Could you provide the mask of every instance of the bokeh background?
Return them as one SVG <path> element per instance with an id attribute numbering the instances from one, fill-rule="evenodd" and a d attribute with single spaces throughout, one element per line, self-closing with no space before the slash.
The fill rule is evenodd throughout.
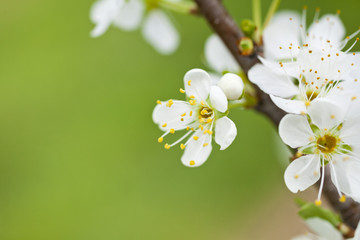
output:
<path id="1" fill-rule="evenodd" d="M 187 70 L 197 67 L 204 68 L 203 43 L 211 32 L 203 19 L 191 16 L 172 15 L 181 34 L 181 46 L 175 54 L 168 57 L 160 56 L 143 40 L 139 31 L 127 33 L 112 27 L 104 36 L 91 40 L 89 33 L 93 26 L 88 17 L 92 0 L 0 0 L 0 239 L 7 240 L 62 240 L 177 239 L 202 240 L 235 239 L 287 239 L 306 230 L 296 215 L 296 208 L 283 182 L 286 155 L 273 126 L 266 118 L 252 111 L 233 110 L 230 116 L 237 124 L 238 136 L 233 144 L 225 151 L 214 150 L 209 160 L 201 168 L 189 169 L 180 163 L 181 150 L 176 148 L 166 151 L 156 140 L 162 132 L 152 123 L 151 114 L 157 99 L 181 98 L 182 77 Z M 309 19 L 312 18 L 315 7 L 321 6 L 322 13 L 342 10 L 341 16 L 350 33 L 356 30 L 360 22 L 358 11 L 360 4 L 358 0 L 334 1 L 325 0 L 284 1 L 280 7 L 301 10 L 304 4 L 309 5 Z M 251 17 L 251 1 L 223 0 L 237 21 Z M 264 16 L 270 1 L 263 1 Z M 311 190 L 303 197 L 313 199 Z"/>

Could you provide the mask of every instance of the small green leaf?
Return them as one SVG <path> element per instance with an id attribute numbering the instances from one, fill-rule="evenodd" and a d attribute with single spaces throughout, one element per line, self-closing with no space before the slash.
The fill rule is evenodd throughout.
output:
<path id="1" fill-rule="evenodd" d="M 296 200 L 299 206 L 300 205 L 301 205 L 301 209 L 298 213 L 302 218 L 306 220 L 312 218 L 317 217 L 329 222 L 330 223 L 336 228 L 340 223 L 341 225 L 341 220 L 340 216 L 336 214 L 329 210 L 323 208 L 312 203 L 305 203 L 305 201 L 301 200 Z"/>

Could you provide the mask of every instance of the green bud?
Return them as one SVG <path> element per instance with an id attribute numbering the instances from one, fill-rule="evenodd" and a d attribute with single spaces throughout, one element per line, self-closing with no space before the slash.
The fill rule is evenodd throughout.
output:
<path id="1" fill-rule="evenodd" d="M 247 37 L 243 37 L 242 39 L 241 37 L 238 47 L 242 55 L 246 55 L 244 56 L 251 55 L 253 53 L 254 47 L 252 39 L 251 39 Z"/>
<path id="2" fill-rule="evenodd" d="M 256 29 L 256 25 L 255 24 L 252 20 L 246 19 L 241 22 L 241 28 L 245 35 L 249 37 L 253 37 L 252 36 Z"/>

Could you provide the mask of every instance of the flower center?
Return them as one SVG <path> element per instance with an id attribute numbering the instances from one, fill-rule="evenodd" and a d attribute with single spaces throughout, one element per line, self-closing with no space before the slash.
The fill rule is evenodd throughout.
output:
<path id="1" fill-rule="evenodd" d="M 308 90 L 306 93 L 307 100 L 310 101 L 314 100 L 319 94 L 319 92 L 317 91 Z"/>
<path id="2" fill-rule="evenodd" d="M 202 107 L 201 109 L 200 107 L 199 114 L 200 118 L 204 118 L 205 119 L 211 117 L 213 113 L 213 110 L 211 108 L 207 107 Z"/>
<path id="3" fill-rule="evenodd" d="M 327 134 L 323 136 L 318 138 L 317 141 L 317 148 L 323 153 L 332 153 L 335 149 L 337 145 L 337 138 L 333 136 Z"/>

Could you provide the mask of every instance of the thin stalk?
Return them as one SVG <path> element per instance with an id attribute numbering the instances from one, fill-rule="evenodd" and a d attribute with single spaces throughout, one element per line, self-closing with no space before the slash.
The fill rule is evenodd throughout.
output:
<path id="1" fill-rule="evenodd" d="M 281 0 L 273 0 L 267 13 L 263 26 L 265 28 L 267 26 L 275 12 L 276 12 L 281 2 Z"/>

